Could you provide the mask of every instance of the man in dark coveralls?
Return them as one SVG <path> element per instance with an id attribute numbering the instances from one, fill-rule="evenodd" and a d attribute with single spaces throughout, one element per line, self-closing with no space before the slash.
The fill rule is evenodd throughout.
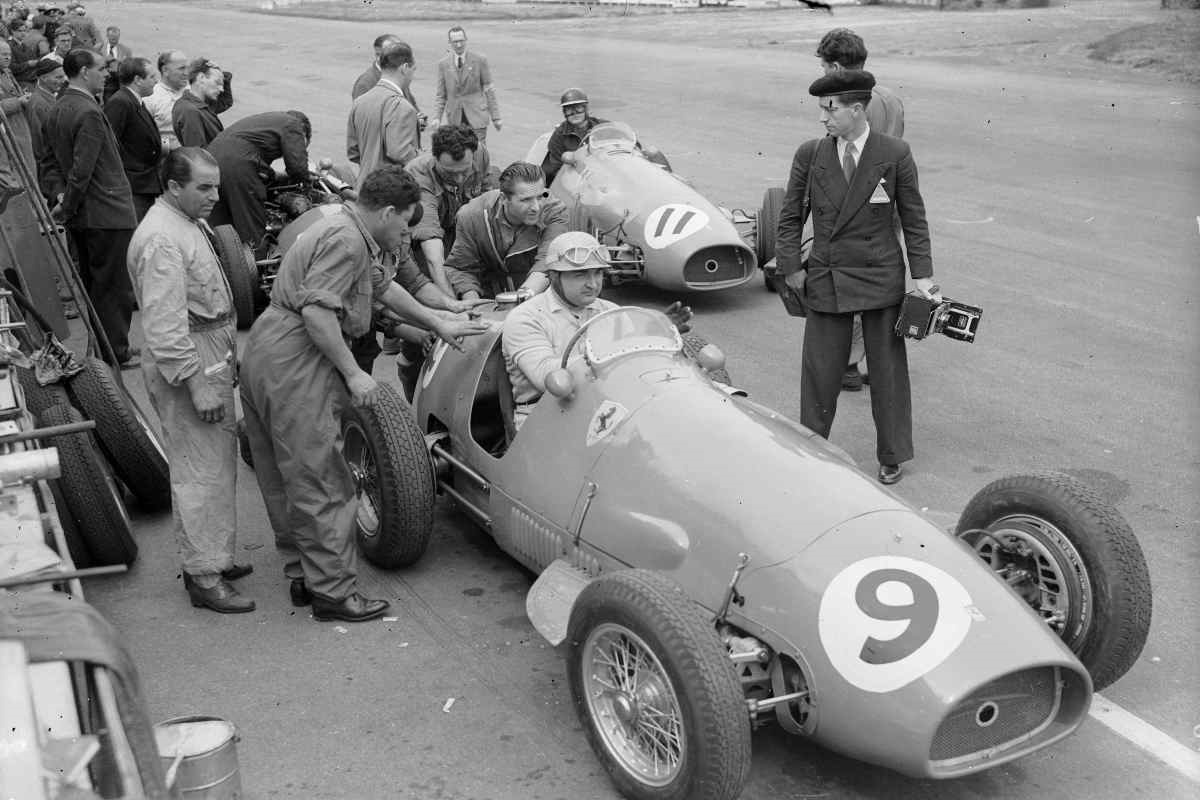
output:
<path id="1" fill-rule="evenodd" d="M 789 285 L 802 290 L 807 311 L 801 382 L 801 423 L 828 438 L 850 352 L 853 317 L 860 311 L 870 372 L 872 411 L 877 435 L 878 479 L 887 485 L 901 479 L 901 463 L 913 458 L 910 386 L 904 339 L 893 333 L 905 287 L 905 262 L 893 228 L 894 212 L 899 216 L 916 288 L 929 297 L 937 298 L 924 205 L 919 191 L 916 166 L 906 142 L 869 129 L 866 113 L 875 79 L 863 70 L 842 70 L 826 75 L 810 85 L 809 94 L 818 97 L 827 137 L 803 143 L 794 156 L 778 229 L 778 264 Z M 806 187 L 815 240 L 804 271 L 800 258 Z"/>
<path id="2" fill-rule="evenodd" d="M 242 241 L 253 248 L 257 248 L 264 236 L 267 215 L 265 205 L 268 179 L 273 177 L 272 162 L 282 158 L 289 180 L 305 181 L 309 174 L 309 158 L 307 148 L 312 135 L 310 121 L 302 112 L 290 110 L 285 112 L 266 112 L 243 118 L 219 134 L 206 148 L 217 160 L 221 171 L 220 198 L 209 217 L 211 226 L 232 224 Z"/>

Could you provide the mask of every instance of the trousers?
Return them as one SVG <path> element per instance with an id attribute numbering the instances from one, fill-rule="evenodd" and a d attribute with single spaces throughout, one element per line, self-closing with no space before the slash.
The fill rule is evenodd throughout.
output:
<path id="1" fill-rule="evenodd" d="M 127 360 L 129 353 L 128 334 L 134 306 L 134 294 L 126 263 L 126 257 L 133 230 L 82 229 L 68 229 L 78 257 L 82 281 L 96 311 L 105 334 L 119 361 Z"/>

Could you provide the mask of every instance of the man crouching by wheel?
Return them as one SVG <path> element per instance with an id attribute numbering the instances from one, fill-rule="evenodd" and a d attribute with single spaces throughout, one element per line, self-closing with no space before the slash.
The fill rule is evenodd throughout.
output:
<path id="1" fill-rule="evenodd" d="M 375 380 L 358 366 L 347 343 L 371 330 L 374 302 L 456 346 L 458 338 L 487 331 L 484 323 L 440 317 L 415 299 L 393 279 L 396 252 L 406 234 L 420 195 L 416 182 L 397 165 L 374 170 L 363 180 L 357 199 L 310 228 L 283 257 L 271 294 L 271 304 L 251 328 L 240 373 L 246 431 L 255 465 L 255 472 L 281 554 L 294 605 L 312 603 L 315 620 L 363 621 L 383 615 L 389 602 L 365 598 L 357 590 L 357 552 L 353 535 L 357 503 L 351 472 L 338 447 L 342 413 L 349 405 L 371 406 L 380 390 Z"/>

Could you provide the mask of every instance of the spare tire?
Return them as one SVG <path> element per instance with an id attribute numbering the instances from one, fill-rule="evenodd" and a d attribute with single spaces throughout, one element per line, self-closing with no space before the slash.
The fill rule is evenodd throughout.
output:
<path id="1" fill-rule="evenodd" d="M 214 247 L 230 285 L 238 329 L 248 329 L 255 319 L 255 290 L 258 274 L 253 253 L 250 245 L 243 243 L 232 225 L 219 225 L 214 230 L 213 241 Z"/>
<path id="2" fill-rule="evenodd" d="M 76 405 L 87 418 L 96 422 L 96 436 L 114 471 L 143 507 L 149 510 L 161 510 L 171 507 L 170 473 L 165 453 L 144 415 L 115 378 L 109 366 L 96 357 L 87 357 L 84 361 L 84 369 L 68 381 L 68 390 Z"/>
<path id="3" fill-rule="evenodd" d="M 36 417 L 51 405 L 60 404 L 69 404 L 68 396 L 64 387 L 59 384 L 50 384 L 44 387 L 37 382 L 34 369 L 18 368 L 17 373 L 24 397 L 24 408 Z"/>
<path id="4" fill-rule="evenodd" d="M 710 343 L 702 336 L 692 333 L 682 334 L 683 346 L 683 353 L 690 359 L 695 361 L 697 354 Z M 724 367 L 718 370 L 706 371 L 711 379 L 729 386 L 733 384 L 727 371 Z"/>
<path id="5" fill-rule="evenodd" d="M 45 445 L 56 447 L 59 453 L 60 473 L 58 484 L 63 496 L 65 508 L 81 537 L 93 565 L 102 566 L 133 563 L 139 550 L 133 538 L 132 526 L 122 501 L 120 491 L 106 461 L 97 448 L 90 432 L 83 432 L 56 436 L 45 441 Z M 74 407 L 62 404 L 55 404 L 45 409 L 40 416 L 40 427 L 44 428 L 83 422 L 84 418 Z"/>
<path id="6" fill-rule="evenodd" d="M 390 569 L 413 564 L 424 554 L 432 532 L 435 496 L 434 475 L 429 453 L 412 408 L 391 385 L 381 384 L 377 402 L 372 407 L 350 407 L 345 414 L 342 422 L 344 455 L 354 475 L 359 501 L 359 511 L 356 518 L 356 536 L 362 553 L 373 565 Z"/>

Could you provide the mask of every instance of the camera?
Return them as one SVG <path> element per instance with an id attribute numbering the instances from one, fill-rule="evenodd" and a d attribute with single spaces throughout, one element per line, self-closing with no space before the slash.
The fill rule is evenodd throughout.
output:
<path id="1" fill-rule="evenodd" d="M 950 338 L 971 343 L 975 340 L 977 329 L 983 310 L 979 307 L 969 305 L 945 298 L 940 301 L 933 300 L 920 293 L 909 293 L 903 299 L 895 329 L 896 335 L 908 338 L 922 339 L 934 333 L 940 333 Z"/>

